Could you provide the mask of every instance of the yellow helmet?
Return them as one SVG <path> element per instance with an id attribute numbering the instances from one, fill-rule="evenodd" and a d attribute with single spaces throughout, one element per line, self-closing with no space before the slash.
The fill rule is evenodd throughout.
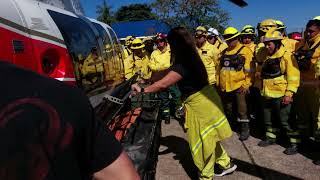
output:
<path id="1" fill-rule="evenodd" d="M 312 19 L 314 20 L 320 20 L 320 16 L 317 16 Z"/>
<path id="2" fill-rule="evenodd" d="M 263 32 L 267 32 L 270 28 L 275 27 L 276 29 L 277 25 L 274 19 L 267 19 L 263 21 L 259 24 L 259 30 Z"/>
<path id="3" fill-rule="evenodd" d="M 230 40 L 240 35 L 240 33 L 236 28 L 232 27 L 229 27 L 225 29 L 223 36 L 225 40 L 226 41 Z"/>
<path id="4" fill-rule="evenodd" d="M 198 36 L 202 36 L 200 35 L 207 36 L 207 29 L 203 26 L 198 26 L 196 29 L 195 35 Z"/>
<path id="5" fill-rule="evenodd" d="M 135 50 L 136 49 L 140 49 L 145 47 L 145 46 L 142 40 L 138 38 L 137 38 L 133 40 L 131 44 L 131 47 L 130 48 Z"/>
<path id="6" fill-rule="evenodd" d="M 249 25 L 245 25 L 242 29 L 241 34 L 244 35 L 248 34 L 249 35 L 255 35 L 255 28 L 253 26 Z"/>
<path id="7" fill-rule="evenodd" d="M 278 29 L 285 29 L 286 28 L 285 24 L 281 21 L 279 20 L 275 20 L 275 21 L 277 25 Z"/>
<path id="8" fill-rule="evenodd" d="M 125 39 L 125 45 L 128 46 L 130 45 L 135 38 L 132 36 L 127 36 Z"/>
<path id="9" fill-rule="evenodd" d="M 264 42 L 271 41 L 275 41 L 284 39 L 283 38 L 282 33 L 280 31 L 279 32 L 277 28 L 272 28 L 270 29 L 266 32 L 266 34 L 264 40 Z"/>

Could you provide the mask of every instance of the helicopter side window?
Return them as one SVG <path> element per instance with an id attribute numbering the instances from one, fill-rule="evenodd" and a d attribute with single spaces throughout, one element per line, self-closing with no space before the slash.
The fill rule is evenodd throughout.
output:
<path id="1" fill-rule="evenodd" d="M 94 33 L 88 24 L 84 21 L 79 18 L 70 16 L 60 13 L 54 11 L 48 10 L 48 12 L 58 27 L 63 37 L 73 62 L 77 81 L 77 84 L 84 89 L 87 93 L 95 89 L 104 87 L 104 74 L 103 61 L 97 47 L 98 47 L 98 43 L 96 42 L 96 38 Z"/>
<path id="2" fill-rule="evenodd" d="M 108 28 L 109 31 L 113 42 L 114 43 L 114 47 L 116 54 L 115 62 L 116 66 L 115 67 L 119 73 L 118 72 L 119 79 L 124 79 L 124 75 L 123 60 L 124 55 L 123 52 L 122 46 L 118 40 L 116 35 L 112 29 Z"/>
<path id="3" fill-rule="evenodd" d="M 114 46 L 113 48 L 112 42 L 107 32 L 106 31 L 100 24 L 92 22 L 98 31 L 100 36 L 103 40 L 103 48 L 104 52 L 106 55 L 106 59 L 104 59 L 105 78 L 106 84 L 110 86 L 114 86 L 117 80 L 117 74 L 121 73 L 114 67 L 117 67 L 115 59 L 116 59 L 114 51 Z"/>

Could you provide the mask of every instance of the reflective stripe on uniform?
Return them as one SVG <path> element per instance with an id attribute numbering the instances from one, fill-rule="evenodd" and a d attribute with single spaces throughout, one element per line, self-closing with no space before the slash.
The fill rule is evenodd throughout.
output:
<path id="1" fill-rule="evenodd" d="M 300 143 L 301 143 L 301 140 L 300 139 L 290 138 L 290 142 L 295 144 Z"/>
<path id="2" fill-rule="evenodd" d="M 192 153 L 193 155 L 197 154 L 198 150 L 199 150 L 201 145 L 202 145 L 202 141 L 206 138 L 206 136 L 216 128 L 217 128 L 223 124 L 223 123 L 227 122 L 227 118 L 224 116 L 218 120 L 219 122 L 210 126 L 209 126 L 203 130 L 202 129 L 201 134 L 198 140 L 197 139 L 197 143 L 192 147 Z"/>
<path id="3" fill-rule="evenodd" d="M 276 137 L 276 135 L 270 132 L 266 132 L 266 135 L 267 137 L 275 139 Z"/>
<path id="4" fill-rule="evenodd" d="M 274 128 L 267 128 L 267 131 L 270 132 L 276 132 L 278 130 Z"/>
<path id="5" fill-rule="evenodd" d="M 250 122 L 249 119 L 239 119 L 238 117 L 237 121 L 240 122 Z"/>
<path id="6" fill-rule="evenodd" d="M 300 79 L 300 77 L 292 76 L 291 77 L 287 77 L 287 80 L 290 81 L 296 81 Z"/>
<path id="7" fill-rule="evenodd" d="M 165 109 L 164 111 L 163 109 L 163 112 L 168 113 L 171 111 L 169 109 Z"/>
<path id="8" fill-rule="evenodd" d="M 287 134 L 290 136 L 296 136 L 300 135 L 300 133 L 296 131 L 292 132 L 288 132 Z"/>

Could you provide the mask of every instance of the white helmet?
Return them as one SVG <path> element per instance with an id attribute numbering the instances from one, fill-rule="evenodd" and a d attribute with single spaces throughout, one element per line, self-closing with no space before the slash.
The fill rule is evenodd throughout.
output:
<path id="1" fill-rule="evenodd" d="M 217 29 L 213 28 L 209 28 L 208 31 L 208 36 L 219 36 L 219 31 L 218 33 Z"/>

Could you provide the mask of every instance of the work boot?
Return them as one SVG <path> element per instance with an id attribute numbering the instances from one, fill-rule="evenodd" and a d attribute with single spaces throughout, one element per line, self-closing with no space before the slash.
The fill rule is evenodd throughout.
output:
<path id="1" fill-rule="evenodd" d="M 170 111 L 167 109 L 163 110 L 163 111 L 161 115 L 161 119 L 165 121 L 165 124 L 170 124 Z"/>
<path id="2" fill-rule="evenodd" d="M 287 155 L 293 155 L 298 153 L 298 145 L 296 144 L 291 144 L 288 148 L 287 147 L 283 153 Z"/>
<path id="3" fill-rule="evenodd" d="M 315 160 L 313 162 L 314 164 L 320 166 L 320 142 L 318 141 L 316 141 L 314 145 L 314 149 L 316 153 L 315 156 Z"/>
<path id="4" fill-rule="evenodd" d="M 241 124 L 241 129 L 239 139 L 240 141 L 244 141 L 248 139 L 250 135 L 249 128 L 249 123 L 245 122 L 244 122 L 242 123 Z"/>
<path id="5" fill-rule="evenodd" d="M 265 139 L 267 140 L 260 141 L 258 144 L 258 146 L 263 147 L 265 147 L 275 144 L 275 138 L 274 140 L 272 139 Z"/>

